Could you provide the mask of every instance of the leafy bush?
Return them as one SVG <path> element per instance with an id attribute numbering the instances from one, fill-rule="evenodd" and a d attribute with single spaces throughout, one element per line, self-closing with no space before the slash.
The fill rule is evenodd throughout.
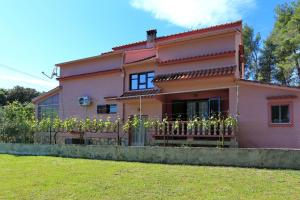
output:
<path id="1" fill-rule="evenodd" d="M 34 105 L 32 104 L 23 104 L 16 102 L 14 102 L 0 108 L 0 141 L 9 142 L 24 142 L 24 143 L 33 141 L 34 127 L 36 123 L 35 124 Z"/>

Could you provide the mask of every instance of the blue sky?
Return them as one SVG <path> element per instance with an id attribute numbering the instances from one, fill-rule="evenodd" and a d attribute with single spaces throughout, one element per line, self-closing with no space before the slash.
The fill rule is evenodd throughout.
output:
<path id="1" fill-rule="evenodd" d="M 291 1 L 287 0 L 214 0 L 209 1 L 205 0 L 90 0 L 13 0 L 0 0 L 0 88 L 11 88 L 16 85 L 35 88 L 41 91 L 46 91 L 56 86 L 58 82 L 46 78 L 41 74 L 42 70 L 50 74 L 55 64 L 61 62 L 96 55 L 109 50 L 115 46 L 145 39 L 145 31 L 151 28 L 156 28 L 159 36 L 193 29 L 241 19 L 246 23 L 254 27 L 256 32 L 260 32 L 263 38 L 267 37 L 273 27 L 274 19 L 274 8 L 279 4 Z"/>

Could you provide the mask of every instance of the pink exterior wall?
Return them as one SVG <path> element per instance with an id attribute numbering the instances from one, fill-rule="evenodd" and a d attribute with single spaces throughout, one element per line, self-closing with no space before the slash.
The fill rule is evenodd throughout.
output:
<path id="1" fill-rule="evenodd" d="M 239 129 L 238 140 L 240 147 L 253 147 L 276 148 L 300 148 L 300 90 L 297 92 L 286 89 L 270 88 L 270 87 L 250 85 L 243 83 L 239 83 L 239 114 L 240 112 L 239 121 Z M 299 96 L 295 99 L 288 99 L 287 101 L 293 101 L 293 111 L 294 125 L 291 127 L 270 127 L 268 121 L 268 103 L 271 101 L 266 98 L 270 96 L 285 95 L 292 95 L 290 94 Z"/>
<path id="2" fill-rule="evenodd" d="M 243 68 L 241 67 L 245 67 L 244 66 L 239 66 L 240 62 L 239 47 L 242 43 L 243 45 L 242 37 L 242 33 L 240 32 L 236 32 L 235 35 L 235 51 L 236 49 L 235 56 L 235 62 L 237 66 L 237 68 L 239 68 L 236 72 L 236 77 L 243 78 L 245 77 L 241 77 L 239 76 L 240 74 L 238 73 L 243 73 L 239 71 L 240 69 L 240 67 Z M 242 72 L 245 69 L 241 69 Z"/>
<path id="3" fill-rule="evenodd" d="M 122 117 L 122 103 L 114 101 L 106 101 L 103 97 L 114 96 L 120 96 L 123 92 L 123 88 L 121 87 L 123 83 L 123 78 L 120 73 L 113 73 L 111 74 L 103 75 L 86 78 L 82 78 L 62 81 L 60 83 L 63 89 L 61 90 L 60 101 L 62 106 L 60 110 L 60 116 L 63 118 L 74 116 L 83 118 L 90 117 L 105 117 L 110 116 L 113 118 L 119 115 Z M 118 114 L 97 114 L 97 108 L 96 110 L 98 104 L 107 104 L 107 103 L 111 104 L 114 103 L 118 103 Z M 83 107 L 78 104 L 78 97 L 85 96 L 85 95 L 90 96 L 93 102 L 91 106 Z"/>
<path id="4" fill-rule="evenodd" d="M 156 54 L 156 49 L 154 48 L 148 48 L 150 49 L 134 50 L 125 52 L 125 58 L 124 62 L 127 63 L 135 62 L 135 61 L 143 59 L 151 56 L 155 56 Z"/>
<path id="5" fill-rule="evenodd" d="M 184 57 L 188 57 L 200 55 L 233 50 L 235 49 L 235 35 L 232 33 L 224 35 L 197 39 L 189 40 L 182 42 L 175 43 L 171 45 L 168 45 L 163 47 L 159 47 L 158 52 L 159 58 L 162 60 L 166 60 Z"/>
<path id="6" fill-rule="evenodd" d="M 141 103 L 141 108 L 142 115 L 147 115 L 149 118 L 154 119 L 162 119 L 162 102 L 154 98 L 142 98 Z M 132 99 L 134 100 L 129 100 L 125 102 L 125 118 L 127 118 L 132 115 L 138 115 L 140 110 L 140 103 L 139 99 Z"/>
<path id="7" fill-rule="evenodd" d="M 123 54 L 118 54 L 116 55 L 112 55 L 108 56 L 108 55 L 96 58 L 78 62 L 74 63 L 67 64 L 61 67 L 60 68 L 60 76 L 62 77 L 79 74 L 94 72 L 112 69 L 121 68 L 123 60 L 122 55 Z"/>
<path id="8" fill-rule="evenodd" d="M 229 88 L 234 86 L 234 78 L 232 77 L 225 77 L 221 78 L 211 78 L 195 79 L 187 80 L 171 81 L 157 84 L 158 86 L 162 88 L 162 92 L 165 93 L 174 93 L 178 92 L 179 93 L 183 92 L 200 91 L 204 91 L 218 89 L 224 89 Z"/>
<path id="9" fill-rule="evenodd" d="M 235 60 L 236 59 L 232 56 L 233 57 L 229 57 L 214 59 L 202 61 L 198 61 L 192 62 L 181 63 L 169 65 L 158 65 L 156 72 L 156 74 L 165 74 L 177 72 L 194 71 L 196 70 L 209 69 L 221 67 L 231 66 L 236 65 Z"/>

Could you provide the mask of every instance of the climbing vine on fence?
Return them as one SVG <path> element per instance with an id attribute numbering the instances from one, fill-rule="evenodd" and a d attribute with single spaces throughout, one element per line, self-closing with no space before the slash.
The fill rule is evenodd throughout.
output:
<path id="1" fill-rule="evenodd" d="M 35 121 L 35 124 L 32 126 L 36 132 L 44 132 L 49 131 L 50 126 L 53 132 L 58 132 L 74 133 L 89 132 L 95 133 L 100 132 L 116 132 L 118 128 L 122 128 L 124 132 L 129 133 L 130 129 L 137 128 L 140 126 L 142 126 L 148 129 L 154 128 L 161 129 L 166 126 L 169 122 L 168 118 L 163 118 L 163 120 L 153 119 L 141 119 L 136 115 L 122 122 L 120 118 L 113 120 L 109 117 L 105 119 L 99 118 L 101 119 L 88 119 L 68 118 L 64 120 L 58 118 L 51 120 L 49 118 L 43 119 L 39 121 Z M 223 117 L 217 116 L 219 117 L 211 117 L 207 119 L 203 118 L 203 119 L 197 117 L 193 119 L 187 121 L 187 129 L 191 130 L 196 127 L 199 126 L 206 128 L 219 124 L 223 124 L 224 128 L 225 127 L 237 128 L 237 120 L 234 116 Z M 180 120 L 176 120 L 174 123 L 174 129 L 179 128 Z"/>
<path id="2" fill-rule="evenodd" d="M 44 118 L 40 120 L 36 120 L 34 116 L 34 107 L 30 104 L 24 106 L 18 103 L 13 103 L 0 109 L 0 141 L 9 142 L 16 142 L 18 141 L 33 142 L 33 132 L 48 132 L 81 133 L 90 132 L 94 133 L 111 132 L 116 132 L 122 129 L 125 133 L 129 133 L 133 129 L 142 126 L 148 129 L 154 129 L 161 130 L 165 128 L 170 121 L 168 118 L 163 118 L 162 120 L 149 118 L 150 119 L 140 119 L 138 114 L 123 121 L 119 118 L 113 119 L 109 117 L 105 118 L 91 118 L 83 119 L 72 117 L 65 119 L 56 118 L 52 119 L 48 118 Z M 221 117 L 219 115 L 208 119 L 196 117 L 187 121 L 187 129 L 191 130 L 196 127 L 202 126 L 200 127 L 208 128 L 219 123 L 226 127 L 236 128 L 237 124 L 237 120 L 234 116 Z M 176 121 L 172 122 L 176 130 L 179 127 L 182 122 L 179 118 Z"/>

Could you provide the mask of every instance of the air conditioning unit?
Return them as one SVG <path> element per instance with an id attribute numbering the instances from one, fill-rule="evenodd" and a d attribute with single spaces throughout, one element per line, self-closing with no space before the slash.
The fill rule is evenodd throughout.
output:
<path id="1" fill-rule="evenodd" d="M 89 106 L 91 103 L 91 98 L 88 96 L 83 96 L 78 98 L 79 104 L 81 106 Z"/>

